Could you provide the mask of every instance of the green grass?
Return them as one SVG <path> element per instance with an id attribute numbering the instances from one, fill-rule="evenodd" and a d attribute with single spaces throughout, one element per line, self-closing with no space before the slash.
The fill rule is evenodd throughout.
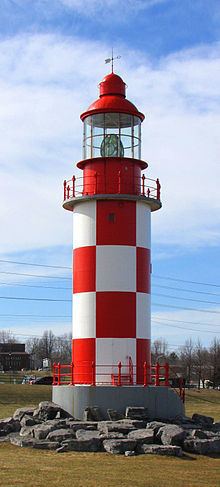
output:
<path id="1" fill-rule="evenodd" d="M 54 452 L 41 451 L 29 449 L 23 449 L 7 444 L 0 444 L 0 487 L 44 487 L 48 485 L 52 487 L 168 487 L 220 487 L 220 458 L 213 458 L 191 455 L 182 459 L 143 455 L 136 457 L 126 458 L 122 456 L 114 456 L 103 453 L 92 454 L 70 452 L 58 455 Z M 9 416 L 16 408 L 26 405 L 37 405 L 39 401 L 51 399 L 51 386 L 11 385 L 0 385 L 0 417 Z M 194 412 L 215 416 L 215 420 L 220 419 L 220 391 L 195 391 L 189 390 L 187 394 L 186 407 L 186 414 L 190 415 Z"/>

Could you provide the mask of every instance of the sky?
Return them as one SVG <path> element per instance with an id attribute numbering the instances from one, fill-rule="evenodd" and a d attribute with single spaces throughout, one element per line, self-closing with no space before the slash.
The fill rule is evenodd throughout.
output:
<path id="1" fill-rule="evenodd" d="M 115 63 L 115 70 L 128 85 L 127 96 L 146 116 L 142 129 L 142 157 L 149 165 L 146 175 L 155 179 L 159 176 L 162 187 L 162 209 L 152 215 L 152 339 L 165 338 L 170 350 L 179 350 L 189 337 L 195 342 L 200 339 L 204 346 L 209 346 L 215 336 L 220 339 L 220 279 L 219 275 L 220 207 L 219 181 L 220 177 L 219 151 L 220 101 L 220 4 L 217 0 L 0 0 L 0 223 L 1 227 L 0 250 L 0 329 L 10 330 L 21 340 L 40 334 L 46 329 L 52 329 L 56 335 L 71 332 L 71 278 L 72 222 L 71 214 L 62 210 L 62 181 L 78 174 L 75 165 L 82 157 L 82 125 L 79 116 L 98 95 L 98 85 L 110 68 L 105 62 L 113 47 L 116 56 L 122 56 Z"/>

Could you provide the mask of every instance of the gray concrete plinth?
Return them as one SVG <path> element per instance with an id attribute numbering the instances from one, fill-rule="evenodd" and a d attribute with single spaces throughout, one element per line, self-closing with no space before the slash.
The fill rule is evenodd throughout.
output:
<path id="1" fill-rule="evenodd" d="M 108 419 L 107 414 L 107 409 L 115 409 L 120 413 L 125 414 L 125 410 L 127 406 L 146 407 L 149 412 L 149 419 L 159 418 L 164 419 L 170 419 L 184 414 L 184 406 L 181 400 L 175 391 L 169 387 L 161 386 L 160 387 L 152 386 L 145 387 L 141 386 L 124 386 L 120 387 L 106 386 L 98 386 L 78 385 L 72 386 L 53 386 L 52 391 L 52 400 L 75 417 L 77 419 L 83 419 L 83 412 L 86 407 L 91 407 L 95 406 L 99 407 L 104 419 Z"/>

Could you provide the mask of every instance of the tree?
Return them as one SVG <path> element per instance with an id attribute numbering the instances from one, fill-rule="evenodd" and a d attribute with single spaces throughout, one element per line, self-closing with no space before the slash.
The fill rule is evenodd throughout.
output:
<path id="1" fill-rule="evenodd" d="M 191 338 L 186 340 L 181 352 L 180 357 L 182 364 L 183 370 L 183 374 L 186 379 L 187 382 L 190 383 L 192 375 L 192 371 L 194 363 L 194 346 L 192 341 Z"/>
<path id="2" fill-rule="evenodd" d="M 0 343 L 15 343 L 19 341 L 15 339 L 15 337 L 10 330 L 0 330 Z"/>
<path id="3" fill-rule="evenodd" d="M 202 381 L 204 388 L 204 380 L 205 380 L 207 376 L 208 358 L 208 352 L 205 347 L 202 346 L 200 339 L 198 339 L 196 346 L 195 344 L 194 357 L 194 369 L 197 377 L 198 387 L 199 389 Z"/>
<path id="4" fill-rule="evenodd" d="M 220 384 L 220 340 L 215 337 L 211 345 L 210 349 L 209 358 L 211 369 L 211 379 L 213 383 L 213 387 L 215 387 Z"/>
<path id="5" fill-rule="evenodd" d="M 156 363 L 160 358 L 162 359 L 163 357 L 164 361 L 165 361 L 168 355 L 168 345 L 167 341 L 163 338 L 161 338 L 154 340 L 151 351 L 152 353 L 152 363 Z"/>

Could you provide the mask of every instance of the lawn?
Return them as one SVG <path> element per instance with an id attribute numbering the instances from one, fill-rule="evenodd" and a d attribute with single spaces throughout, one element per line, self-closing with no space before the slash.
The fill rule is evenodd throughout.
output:
<path id="1" fill-rule="evenodd" d="M 186 459 L 168 458 L 156 456 L 142 456 L 126 458 L 122 456 L 112 456 L 104 453 L 90 454 L 71 452 L 59 455 L 53 452 L 40 451 L 29 449 L 23 449 L 7 444 L 0 444 L 0 487 L 44 487 L 48 484 L 52 487 L 132 487 L 187 487 L 220 487 L 220 458 L 198 457 L 191 455 Z M 0 417 L 8 416 L 18 407 L 25 405 L 35 405 L 41 400 L 50 399 L 51 391 L 51 386 L 0 385 Z M 220 419 L 220 391 L 194 391 L 190 390 L 187 394 L 186 409 L 187 414 L 198 412 L 214 416 L 216 421 Z"/>

